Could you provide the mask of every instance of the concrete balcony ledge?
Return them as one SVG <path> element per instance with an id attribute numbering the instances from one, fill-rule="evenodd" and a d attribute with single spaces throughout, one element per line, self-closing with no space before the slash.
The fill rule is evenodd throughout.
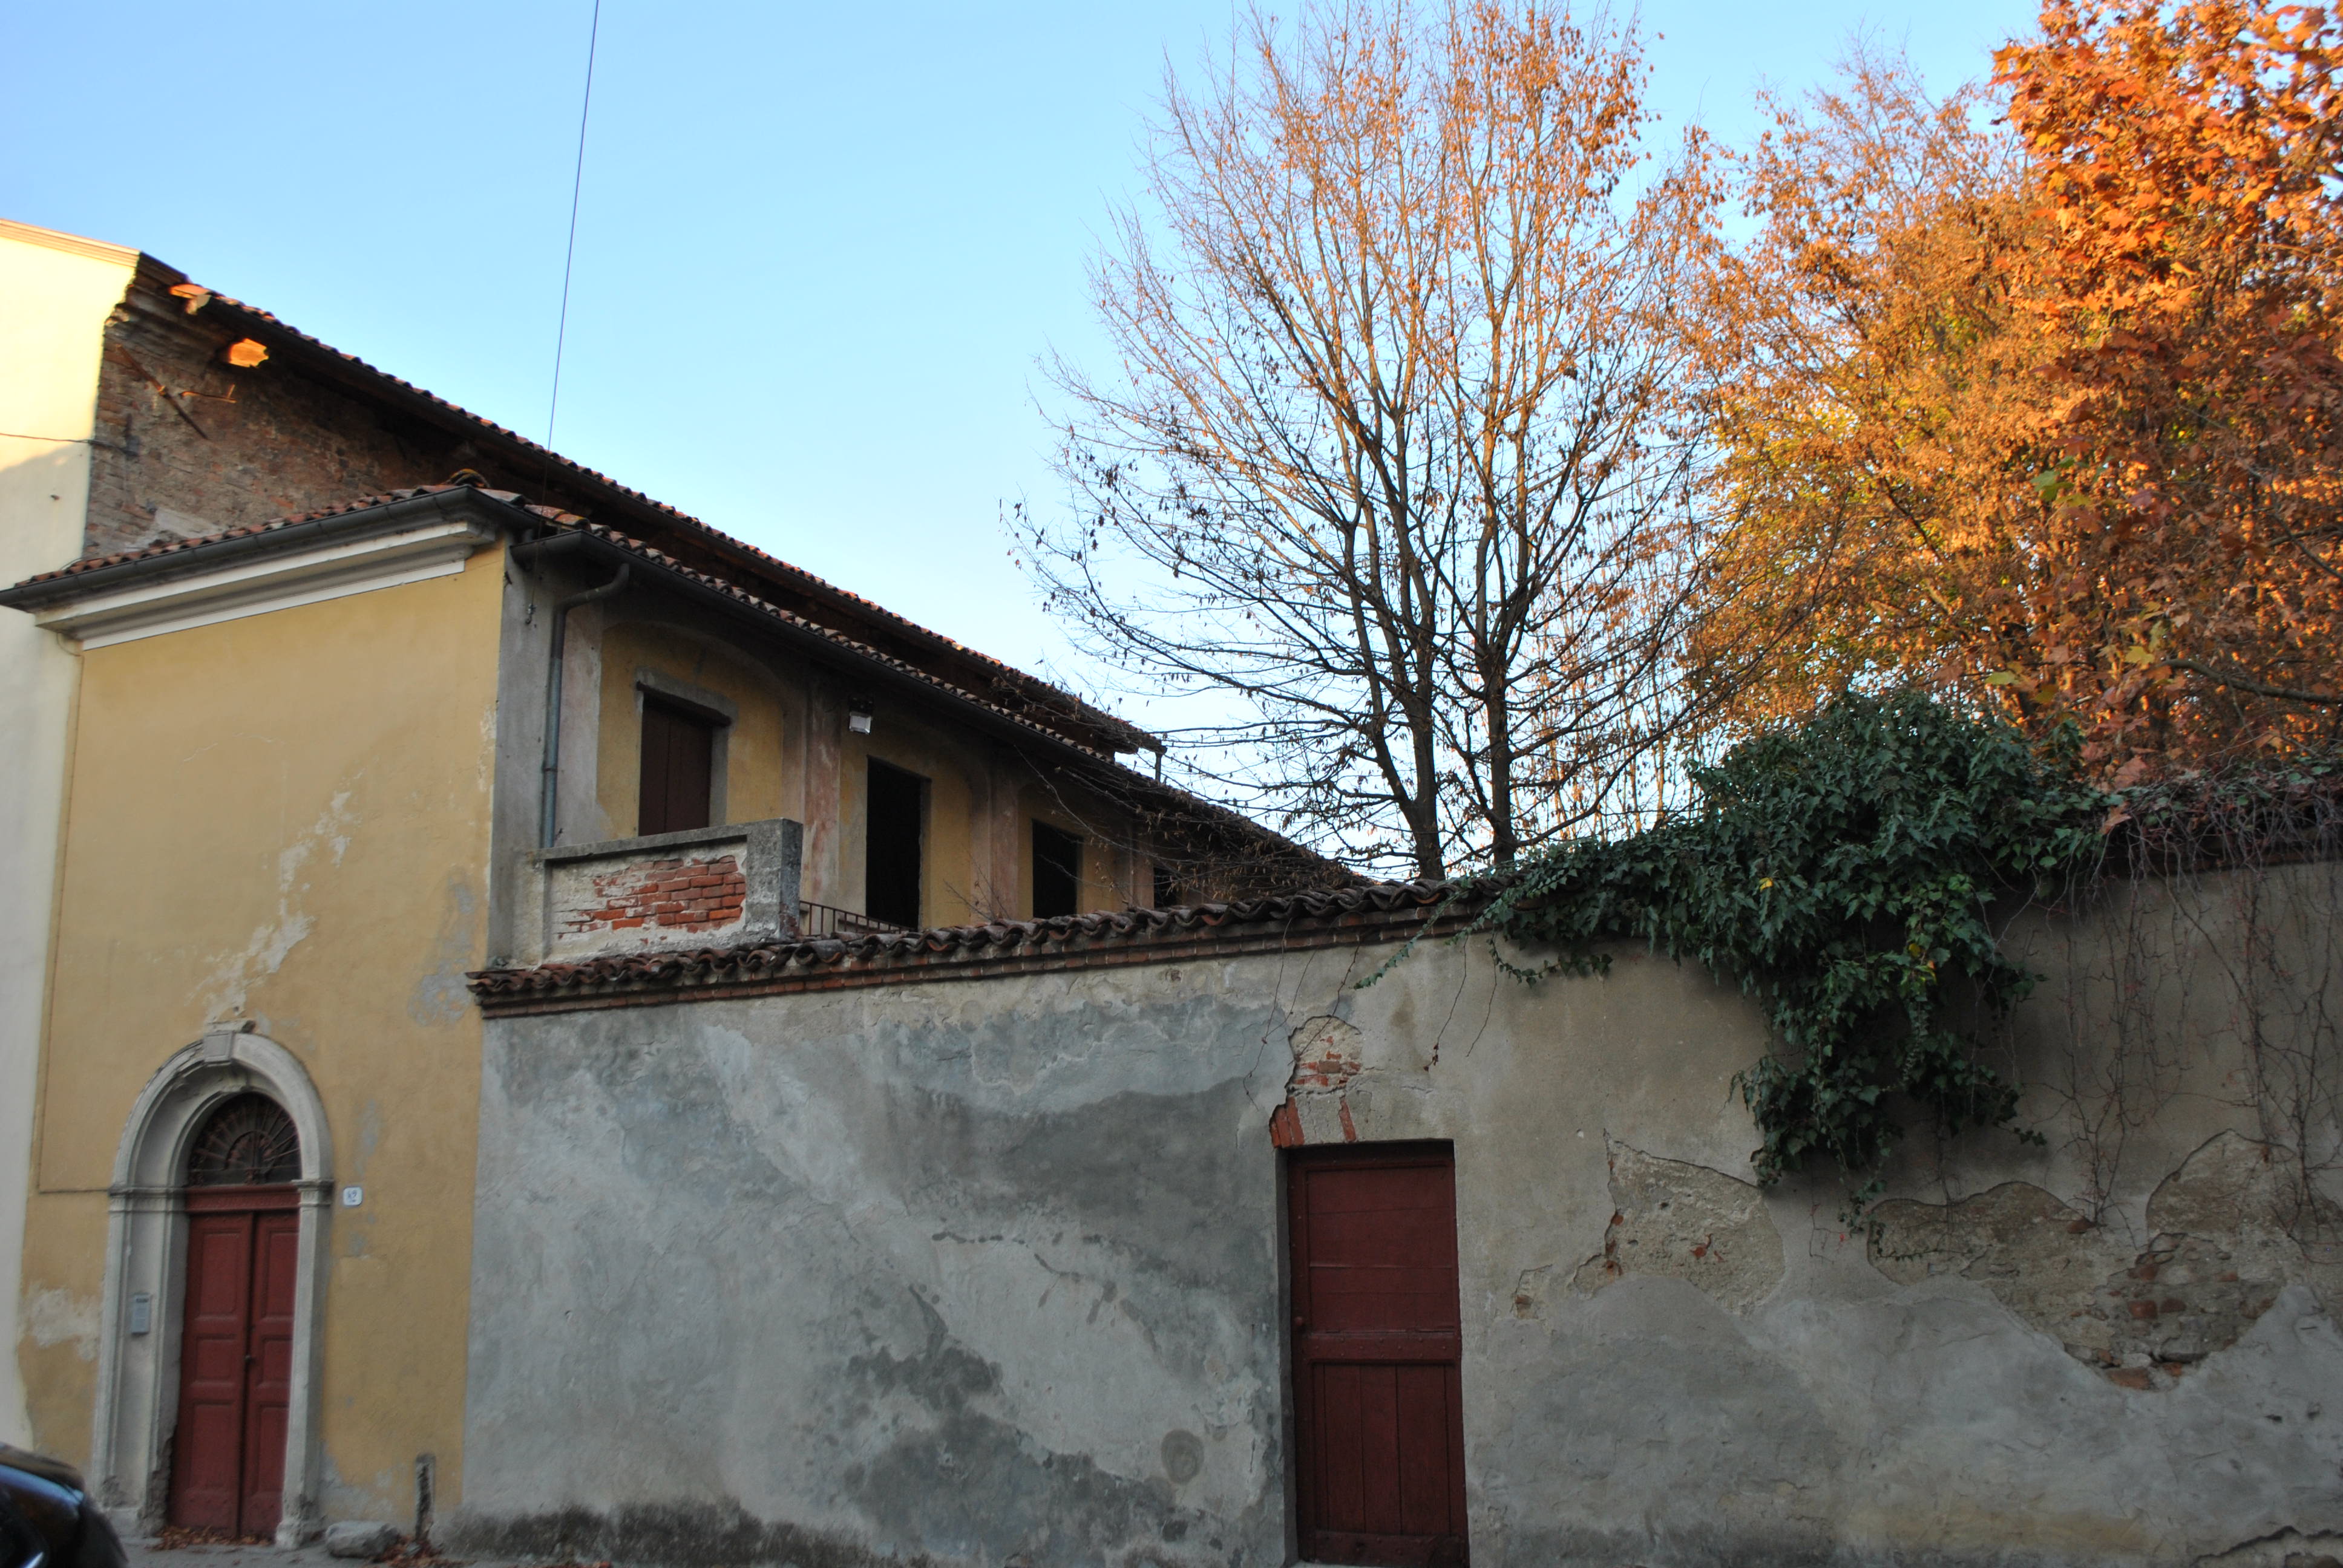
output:
<path id="1" fill-rule="evenodd" d="M 775 819 L 529 851 L 525 857 L 522 898 L 529 903 L 519 927 L 538 944 L 530 962 L 568 962 L 608 955 L 676 950 L 783 940 L 797 933 L 802 848 L 802 826 L 793 819 Z"/>

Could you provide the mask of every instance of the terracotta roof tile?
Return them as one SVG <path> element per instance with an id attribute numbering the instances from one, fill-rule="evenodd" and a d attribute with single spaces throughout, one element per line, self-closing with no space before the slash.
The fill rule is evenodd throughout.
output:
<path id="1" fill-rule="evenodd" d="M 356 513 L 415 498 L 470 488 L 489 498 L 525 508 L 550 520 L 568 516 L 549 508 L 527 504 L 516 493 L 456 484 L 440 484 L 407 487 L 343 502 L 313 510 L 205 535 L 165 540 L 132 550 L 80 558 L 62 568 L 36 575 L 13 586 L 20 588 L 72 578 L 102 569 L 179 554 L 234 539 L 256 538 L 283 531 L 296 526 Z"/>
<path id="2" fill-rule="evenodd" d="M 1281 927 L 1413 930 L 1439 916 L 1454 895 L 1473 893 L 1448 880 L 1375 883 L 1162 910 L 1144 909 L 852 937 L 785 940 L 654 954 L 611 955 L 577 962 L 474 971 L 468 987 L 483 1006 L 524 1011 L 531 1002 L 644 992 L 688 993 L 861 971 L 874 980 L 892 971 L 906 979 L 939 978 L 933 971 L 1004 959 L 1062 957 L 1105 948 L 1166 950 L 1145 957 L 1173 959 L 1181 949 L 1224 944 Z"/>

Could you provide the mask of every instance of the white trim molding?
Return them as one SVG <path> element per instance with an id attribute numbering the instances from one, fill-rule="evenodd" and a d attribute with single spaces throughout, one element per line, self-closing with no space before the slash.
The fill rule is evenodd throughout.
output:
<path id="1" fill-rule="evenodd" d="M 136 267 L 141 254 L 135 248 L 0 217 L 0 239 L 11 240 L 75 255 L 126 267 Z"/>
<path id="2" fill-rule="evenodd" d="M 306 1070 L 289 1050 L 240 1023 L 227 1023 L 174 1054 L 150 1079 L 131 1111 L 119 1146 L 109 1192 L 108 1233 L 89 1475 L 100 1502 L 125 1532 L 150 1535 L 162 1526 L 168 1494 L 170 1443 L 176 1417 L 187 1226 L 185 1181 L 189 1146 L 210 1110 L 230 1095 L 254 1091 L 266 1095 L 288 1112 L 300 1140 L 297 1259 L 279 1546 L 304 1545 L 322 1533 L 319 1418 L 322 1308 L 333 1164 L 330 1135 L 322 1103 Z M 134 1332 L 130 1302 L 140 1294 L 150 1303 L 144 1331 Z"/>
<path id="3" fill-rule="evenodd" d="M 458 573 L 470 556 L 497 540 L 495 529 L 469 520 L 446 519 L 303 549 L 245 559 L 159 581 L 140 582 L 35 611 L 36 625 L 76 640 L 88 649 Z"/>

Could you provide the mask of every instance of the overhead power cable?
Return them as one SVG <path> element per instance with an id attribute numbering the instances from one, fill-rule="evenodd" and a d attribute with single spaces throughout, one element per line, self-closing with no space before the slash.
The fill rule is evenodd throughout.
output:
<path id="1" fill-rule="evenodd" d="M 571 283 L 595 64 L 598 48 L 600 0 L 594 0 L 589 34 L 589 43 L 573 182 L 572 207 L 570 213 L 548 422 L 547 446 L 549 450 L 553 445 L 563 353 L 566 343 L 566 324 Z"/>

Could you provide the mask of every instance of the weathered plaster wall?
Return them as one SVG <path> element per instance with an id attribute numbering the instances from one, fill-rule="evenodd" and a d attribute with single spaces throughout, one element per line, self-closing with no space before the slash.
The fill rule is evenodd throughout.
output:
<path id="1" fill-rule="evenodd" d="M 575 611 L 567 648 L 560 840 L 569 845 L 632 836 L 639 823 L 641 687 L 644 680 L 732 719 L 720 739 L 719 819 L 736 823 L 786 816 L 806 824 L 803 897 L 857 913 L 866 910 L 867 777 L 873 757 L 926 779 L 930 789 L 922 869 L 922 924 L 950 925 L 1031 916 L 1031 823 L 1036 818 L 1085 837 L 1080 907 L 1119 910 L 1147 899 L 1152 865 L 1137 849 L 1128 810 L 1111 807 L 1073 781 L 1046 779 L 988 738 L 892 691 L 872 691 L 788 653 L 720 637 L 688 608 L 639 589 Z M 847 720 L 850 703 L 860 700 L 874 709 L 871 732 L 853 733 Z M 563 568 L 558 578 L 588 586 L 590 576 Z"/>
<path id="2" fill-rule="evenodd" d="M 1278 1019 L 1272 1005 L 1231 1001 L 1222 980 L 1169 969 L 1092 995 L 1081 1015 L 1002 1012 L 993 987 L 862 992 L 780 1012 L 754 1003 L 666 1016 L 611 1014 L 492 1029 L 479 1215 L 466 1499 L 474 1540 L 499 1533 L 513 1549 L 555 1548 L 561 1509 L 591 1508 L 687 1534 L 719 1557 L 747 1518 L 784 1527 L 756 1553 L 814 1563 L 825 1540 L 1001 1562 L 1021 1549 L 1091 1559 L 1131 1539 L 1274 1557 L 1282 1518 L 1262 1479 L 1277 1472 L 1278 1336 L 1258 1307 L 1275 1293 L 1275 1165 L 1252 1081 Z M 1163 1445 L 1177 1432 L 1202 1440 L 1203 1465 L 1183 1486 L 1163 1474 Z"/>
<path id="3" fill-rule="evenodd" d="M 493 1020 L 488 1025 L 464 1527 L 474 1544 L 649 1558 L 845 1563 L 923 1549 L 943 1563 L 1281 1563 L 1288 1551 L 1277 1157 L 1271 1143 L 1446 1138 L 1456 1147 L 1469 1485 L 1476 1564 L 2079 1563 L 2281 1561 L 2343 1540 L 2343 1340 L 2326 1304 L 2327 1267 L 2273 1220 L 2250 1112 L 2234 1100 L 2176 1097 L 2133 1136 L 2132 1169 L 2075 1230 L 2087 1153 L 2063 1135 L 2038 1148 L 1996 1133 L 1914 1151 L 1893 1175 L 1886 1247 L 1842 1226 L 1843 1191 L 1825 1181 L 1750 1186 L 1751 1129 L 1730 1081 L 1763 1041 L 1753 1010 L 1694 971 L 1624 951 L 1608 975 L 1519 986 L 1473 948 L 1435 947 L 1364 991 L 1354 986 L 1390 950 L 1345 950 Z M 2143 1367 L 2073 1352 L 2046 1306 L 2194 1244 L 2191 1279 L 2169 1287 L 2184 1318 L 2227 1312 L 2237 1332 L 2183 1363 L 2159 1341 Z M 1996 1204 L 2023 1181 L 2073 1212 Z"/>
<path id="4" fill-rule="evenodd" d="M 721 809 L 717 823 L 755 821 L 790 815 L 792 785 L 802 767 L 789 739 L 802 724 L 789 722 L 802 698 L 779 677 L 719 641 L 663 626 L 620 622 L 604 629 L 599 653 L 601 695 L 597 750 L 597 793 L 601 831 L 572 835 L 576 839 L 630 838 L 639 829 L 641 696 L 644 683 L 722 714 L 729 720 L 721 738 L 724 775 L 715 782 Z"/>
<path id="5" fill-rule="evenodd" d="M 363 1186 L 364 1206 L 327 1211 L 321 1408 L 327 1517 L 406 1517 L 417 1453 L 436 1453 L 451 1494 L 458 1485 L 478 1031 L 463 978 L 483 957 L 502 553 L 491 548 L 455 575 L 136 640 L 81 654 L 75 759 L 61 876 L 55 974 L 25 1258 L 27 1292 L 94 1327 L 105 1276 L 108 1180 L 133 1101 L 158 1067 L 217 1021 L 244 1019 L 297 1056 L 323 1100 L 336 1159 L 335 1183 Z M 87 1457 L 94 1366 L 75 1341 L 34 1338 L 22 1356 L 39 1445 L 76 1462 Z"/>
<path id="6" fill-rule="evenodd" d="M 74 659 L 25 616 L 0 611 L 0 1442 L 25 1442 L 31 1430 L 16 1360 L 21 1339 L 40 1350 L 67 1344 L 75 1355 L 89 1351 L 89 1324 L 73 1303 L 22 1295 L 20 1264 L 30 1173 L 40 1029 L 46 1001 L 49 938 L 75 669 Z M 129 283 L 136 252 L 14 225 L 0 225 L 0 584 L 65 566 L 78 554 L 88 495 L 93 425 L 104 323 Z"/>

